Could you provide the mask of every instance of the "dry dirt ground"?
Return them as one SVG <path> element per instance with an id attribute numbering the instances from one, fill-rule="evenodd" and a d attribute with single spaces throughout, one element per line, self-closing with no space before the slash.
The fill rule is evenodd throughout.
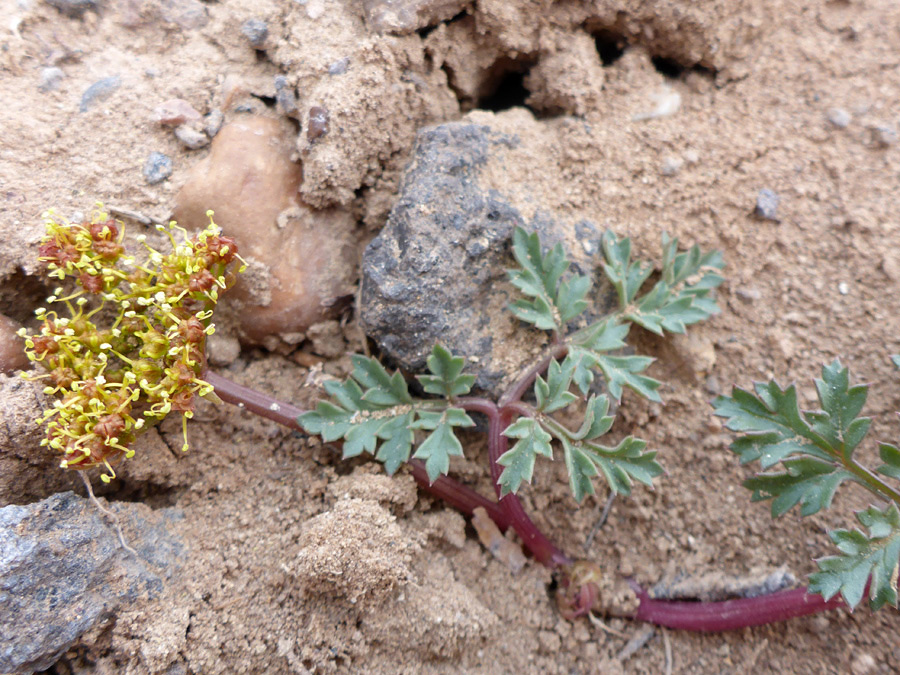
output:
<path id="1" fill-rule="evenodd" d="M 58 11 L 81 3 L 0 0 L 0 275 L 0 311 L 24 323 L 45 293 L 32 260 L 45 208 L 84 213 L 98 200 L 164 219 L 206 147 L 191 150 L 154 119 L 154 108 L 167 99 L 184 98 L 203 114 L 221 110 L 227 121 L 252 111 L 289 120 L 303 172 L 300 196 L 307 205 L 352 214 L 362 244 L 385 222 L 418 127 L 467 115 L 537 116 L 546 163 L 534 180 L 511 167 L 509 192 L 526 191 L 559 220 L 588 219 L 631 236 L 644 258 L 658 255 L 660 229 L 725 254 L 728 280 L 718 295 L 724 312 L 684 341 L 641 340 L 641 348 L 659 358 L 650 373 L 666 382 L 664 408 L 626 398 L 617 430 L 650 439 L 668 470 L 656 489 L 618 500 L 585 554 L 609 571 L 653 583 L 668 574 L 720 571 L 733 576 L 785 564 L 801 579 L 829 549 L 826 529 L 847 523 L 866 496 L 847 489 L 824 516 L 771 522 L 766 505 L 751 504 L 725 435 L 706 403 L 713 393 L 769 377 L 798 381 L 808 402 L 820 364 L 840 355 L 859 380 L 870 382 L 876 436 L 896 439 L 900 387 L 887 355 L 900 352 L 896 291 L 900 276 L 900 226 L 896 205 L 900 164 L 900 5 L 894 0 L 490 0 L 394 3 L 435 9 L 404 23 L 378 12 L 391 3 L 338 0 L 275 1 L 100 0 L 74 16 Z M 658 632 L 628 660 L 616 658 L 627 641 L 646 627 L 612 619 L 613 636 L 584 620 L 569 623 L 558 616 L 550 596 L 551 575 L 531 562 L 516 576 L 483 549 L 462 517 L 417 492 L 410 476 L 387 479 L 375 465 L 339 462 L 331 450 L 236 410 L 209 405 L 191 427 L 192 450 L 176 457 L 178 423 L 149 434 L 105 497 L 183 509 L 178 533 L 189 546 L 179 570 L 160 598 L 122 610 L 65 654 L 53 672 L 144 673 L 522 673 L 665 672 L 668 640 L 673 673 L 888 673 L 900 670 L 896 611 L 839 613 L 722 635 Z M 316 391 L 296 392 L 314 367 L 336 374 L 346 370 L 346 351 L 361 346 L 349 308 L 345 332 L 321 329 L 280 353 L 248 345 L 224 359 L 224 374 L 306 405 Z M 524 495 L 525 506 L 566 551 L 581 554 L 606 495 L 576 506 L 569 493 L 562 464 L 544 462 Z M 21 433 L 3 447 L 0 503 L 28 503 L 77 484 L 37 451 L 35 433 Z M 483 444 L 472 434 L 454 474 L 488 493 Z M 154 150 L 173 159 L 171 177 L 149 185 L 142 168 Z M 764 187 L 780 196 L 776 221 L 754 216 L 757 194 Z M 248 19 L 264 19 L 269 35 L 253 46 L 242 28 Z M 664 117 L 636 119 L 676 93 L 681 105 Z M 112 76 L 119 84 L 85 100 L 89 86 Z M 314 106 L 330 111 L 328 131 L 321 133 Z M 6 418 L 19 393 L 7 386 Z"/>

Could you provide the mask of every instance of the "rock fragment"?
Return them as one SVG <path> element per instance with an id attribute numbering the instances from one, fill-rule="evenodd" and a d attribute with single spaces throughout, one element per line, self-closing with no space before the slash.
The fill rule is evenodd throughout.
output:
<path id="1" fill-rule="evenodd" d="M 178 98 L 166 100 L 154 109 L 153 118 L 159 125 L 176 127 L 189 122 L 194 122 L 201 119 L 201 115 L 188 101 Z"/>
<path id="2" fill-rule="evenodd" d="M 177 139 L 187 148 L 192 150 L 201 148 L 209 144 L 209 138 L 202 132 L 188 125 L 182 125 L 175 129 L 174 133 Z"/>
<path id="3" fill-rule="evenodd" d="M 780 201 L 778 194 L 768 188 L 764 188 L 759 190 L 757 197 L 756 204 L 754 212 L 757 217 L 767 220 L 778 222 L 779 220 L 777 213 L 777 209 Z"/>
<path id="4" fill-rule="evenodd" d="M 88 111 L 95 104 L 107 98 L 121 86 L 121 78 L 118 76 L 110 76 L 99 80 L 95 82 L 86 89 L 82 95 L 80 104 L 79 111 L 83 113 Z"/>
<path id="5" fill-rule="evenodd" d="M 204 118 L 204 130 L 209 138 L 214 138 L 221 128 L 224 122 L 224 115 L 221 110 L 216 108 L 211 110 Z"/>
<path id="6" fill-rule="evenodd" d="M 241 32 L 251 45 L 256 49 L 262 49 L 268 36 L 268 26 L 266 21 L 258 18 L 251 18 L 244 22 L 241 27 Z"/>
<path id="7" fill-rule="evenodd" d="M 113 507 L 122 522 L 130 546 L 137 551 L 137 555 L 122 549 L 117 534 L 94 504 L 67 491 L 28 506 L 8 506 L 0 509 L 0 621 L 0 672 L 30 672 L 47 668 L 84 633 L 109 617 L 124 603 L 130 604 L 158 596 L 184 546 L 168 529 L 168 523 L 183 516 L 174 508 L 154 512 L 140 504 L 117 504 Z"/>
<path id="8" fill-rule="evenodd" d="M 848 127 L 851 121 L 851 115 L 845 110 L 841 108 L 829 108 L 826 113 L 827 120 L 836 127 L 842 129 Z"/>
<path id="9" fill-rule="evenodd" d="M 143 167 L 143 174 L 147 183 L 152 185 L 157 184 L 170 177 L 173 171 L 173 164 L 171 158 L 162 153 L 154 151 L 150 153 Z"/>
<path id="10" fill-rule="evenodd" d="M 295 91 L 293 87 L 289 85 L 286 77 L 279 75 L 274 78 L 274 82 L 276 94 L 276 101 L 283 112 L 289 115 L 293 115 L 298 109 Z"/>
<path id="11" fill-rule="evenodd" d="M 406 35 L 451 18 L 463 11 L 470 4 L 470 0 L 364 0 L 363 5 L 368 25 L 376 32 Z"/>
<path id="12" fill-rule="evenodd" d="M 39 89 L 44 92 L 51 91 L 58 89 L 60 82 L 66 76 L 63 70 L 54 66 L 52 67 L 47 67 L 42 69 L 40 75 L 40 80 Z"/>

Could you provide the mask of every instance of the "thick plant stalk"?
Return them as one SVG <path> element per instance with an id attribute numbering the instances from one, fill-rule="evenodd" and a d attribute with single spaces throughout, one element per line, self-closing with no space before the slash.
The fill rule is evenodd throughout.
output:
<path id="1" fill-rule="evenodd" d="M 785 590 L 753 598 L 744 598 L 714 602 L 692 602 L 654 599 L 634 581 L 629 580 L 629 584 L 638 596 L 640 604 L 634 618 L 662 626 L 701 632 L 719 632 L 769 624 L 846 606 L 839 595 L 827 601 L 819 594 L 809 594 L 805 588 Z"/>

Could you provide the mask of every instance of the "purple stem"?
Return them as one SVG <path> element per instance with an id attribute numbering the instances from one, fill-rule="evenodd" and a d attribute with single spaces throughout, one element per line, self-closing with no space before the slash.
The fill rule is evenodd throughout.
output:
<path id="1" fill-rule="evenodd" d="M 745 598 L 714 602 L 696 602 L 653 599 L 640 585 L 629 579 L 628 583 L 638 596 L 640 604 L 634 618 L 667 627 L 702 632 L 718 632 L 768 624 L 846 606 L 839 595 L 827 601 L 820 595 L 808 593 L 805 588 L 786 590 L 752 598 Z"/>

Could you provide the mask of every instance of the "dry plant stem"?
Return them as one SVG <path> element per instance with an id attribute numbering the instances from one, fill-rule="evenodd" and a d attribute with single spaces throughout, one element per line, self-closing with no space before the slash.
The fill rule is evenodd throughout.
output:
<path id="1" fill-rule="evenodd" d="M 807 593 L 806 589 L 787 590 L 759 597 L 718 602 L 686 602 L 654 599 L 636 582 L 628 580 L 641 602 L 634 618 L 670 628 L 704 632 L 717 632 L 767 624 L 841 607 L 845 605 L 839 597 L 826 602 L 821 596 Z M 411 459 L 412 474 L 421 487 L 467 515 L 480 505 L 501 529 L 513 528 L 536 559 L 547 567 L 556 568 L 569 566 L 573 561 L 545 537 L 529 517 L 516 496 L 510 493 L 495 503 L 449 477 L 442 476 L 430 484 L 423 462 Z M 492 478 L 499 497 L 498 479 L 502 470 L 497 461 L 507 449 L 509 440 L 502 434 L 514 415 L 526 414 L 530 407 L 518 400 L 542 369 L 536 368 L 530 370 L 503 398 L 507 404 L 500 408 L 491 401 L 477 398 L 460 398 L 454 403 L 467 411 L 484 414 L 488 420 L 488 443 Z M 305 411 L 248 388 L 237 384 L 213 372 L 207 372 L 203 378 L 212 385 L 220 399 L 298 431 L 302 431 L 296 418 Z"/>
<path id="2" fill-rule="evenodd" d="M 102 506 L 96 497 L 89 479 L 84 472 L 78 472 L 84 484 L 90 499 L 98 510 L 110 519 L 115 527 L 120 543 L 124 549 L 137 556 L 137 552 L 127 544 L 120 523 L 118 516 L 112 511 Z"/>

